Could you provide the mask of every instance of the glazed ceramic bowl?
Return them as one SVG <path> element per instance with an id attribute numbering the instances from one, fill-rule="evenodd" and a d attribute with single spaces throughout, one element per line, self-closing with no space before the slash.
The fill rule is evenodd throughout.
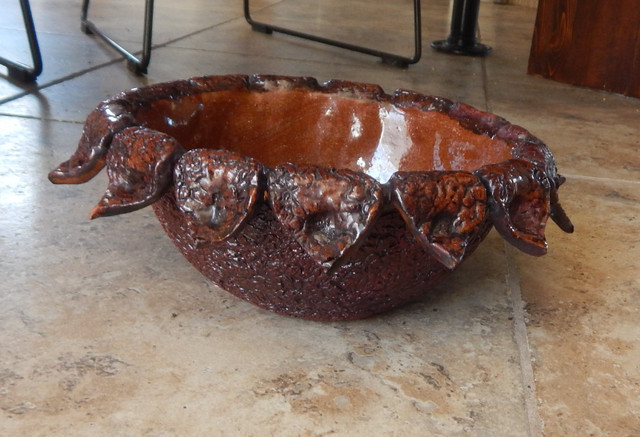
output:
<path id="1" fill-rule="evenodd" d="M 257 75 L 203 77 L 133 89 L 101 103 L 87 119 L 76 153 L 48 175 L 53 183 L 83 183 L 106 166 L 110 185 L 103 197 L 90 213 L 91 218 L 127 212 L 151 205 L 166 232 L 187 259 L 218 286 L 265 309 L 292 316 L 323 320 L 343 320 L 367 317 L 413 301 L 451 273 L 475 249 L 493 225 L 505 239 L 527 253 L 540 256 L 546 252 L 544 229 L 549 216 L 568 233 L 573 227 L 558 203 L 557 189 L 563 181 L 546 146 L 527 131 L 499 117 L 450 100 L 399 90 L 389 96 L 379 86 L 341 81 L 318 82 L 311 78 Z"/>

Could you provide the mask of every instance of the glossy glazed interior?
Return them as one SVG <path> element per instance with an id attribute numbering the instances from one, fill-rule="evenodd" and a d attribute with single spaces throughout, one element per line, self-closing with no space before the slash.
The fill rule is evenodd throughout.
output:
<path id="1" fill-rule="evenodd" d="M 399 108 L 387 102 L 354 98 L 350 96 L 300 90 L 275 89 L 267 92 L 253 92 L 244 90 L 222 91 L 198 94 L 175 99 L 158 100 L 136 112 L 136 120 L 144 125 L 168 134 L 177 139 L 185 149 L 207 148 L 232 150 L 253 158 L 271 167 L 288 162 L 362 171 L 385 183 L 393 173 L 399 171 L 458 170 L 473 171 L 487 164 L 502 162 L 512 157 L 511 145 L 499 139 L 473 133 L 445 114 L 435 111 L 424 111 L 413 108 Z"/>

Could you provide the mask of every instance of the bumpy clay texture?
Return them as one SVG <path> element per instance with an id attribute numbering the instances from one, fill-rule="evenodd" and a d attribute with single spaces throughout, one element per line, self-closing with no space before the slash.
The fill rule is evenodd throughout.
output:
<path id="1" fill-rule="evenodd" d="M 574 229 L 558 202 L 557 189 L 565 180 L 557 173 L 552 154 L 542 141 L 500 117 L 449 100 L 401 90 L 389 95 L 376 85 L 337 81 L 320 84 L 311 78 L 257 75 L 253 76 L 212 76 L 159 84 L 127 91 L 100 104 L 88 117 L 76 153 L 48 175 L 53 183 L 80 183 L 88 180 L 106 166 L 109 182 L 105 195 L 89 214 L 91 218 L 128 212 L 150 205 L 179 250 L 200 271 L 222 288 L 263 308 L 283 314 L 318 320 L 343 320 L 367 317 L 414 301 L 456 268 L 479 244 L 493 225 L 508 242 L 533 256 L 546 253 L 545 226 L 549 216 L 567 233 Z"/>

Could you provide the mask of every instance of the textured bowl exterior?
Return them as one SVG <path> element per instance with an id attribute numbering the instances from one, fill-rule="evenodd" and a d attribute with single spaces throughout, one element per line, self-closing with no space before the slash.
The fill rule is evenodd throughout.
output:
<path id="1" fill-rule="evenodd" d="M 89 116 L 76 153 L 48 175 L 53 183 L 83 183 L 106 166 L 110 186 L 91 212 L 90 218 L 129 212 L 151 204 L 162 226 L 184 256 L 211 281 L 240 298 L 276 313 L 316 320 L 344 320 L 364 318 L 412 302 L 452 272 L 477 247 L 493 225 L 508 242 L 533 256 L 546 253 L 545 226 L 549 216 L 567 233 L 574 229 L 558 202 L 557 189 L 564 182 L 546 145 L 525 130 L 495 115 L 443 99 L 400 90 L 390 96 L 374 85 L 335 81 L 319 84 L 312 78 L 257 76 L 214 76 L 159 84 L 125 92 L 100 104 Z M 462 130 L 509 147 L 507 158 L 469 169 L 395 171 L 385 182 L 355 169 L 281 161 L 267 164 L 235 150 L 184 146 L 196 132 L 176 127 L 168 108 L 186 106 L 185 113 L 207 111 L 199 97 L 218 92 L 237 92 L 239 99 L 256 92 L 268 99 L 288 93 L 379 103 L 391 109 L 440 113 Z M 165 129 L 152 120 L 170 119 Z"/>
<path id="2" fill-rule="evenodd" d="M 364 318 L 402 306 L 417 299 L 452 272 L 424 251 L 424 247 L 406 229 L 405 223 L 397 211 L 389 211 L 377 220 L 365 242 L 361 244 L 353 255 L 353 261 L 330 272 L 306 253 L 295 238 L 279 222 L 269 206 L 262 205 L 252 220 L 235 236 L 220 244 L 197 240 L 193 229 L 201 226 L 179 210 L 171 193 L 167 193 L 158 201 L 153 204 L 153 208 L 162 225 L 183 255 L 208 278 L 225 290 L 264 309 L 291 316 L 317 320 L 347 320 Z M 490 228 L 488 220 L 470 248 L 469 253 L 477 246 Z"/>

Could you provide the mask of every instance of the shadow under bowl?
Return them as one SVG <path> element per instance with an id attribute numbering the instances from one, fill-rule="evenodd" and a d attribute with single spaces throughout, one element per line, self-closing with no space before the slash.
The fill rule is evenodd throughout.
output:
<path id="1" fill-rule="evenodd" d="M 493 225 L 508 242 L 533 256 L 546 253 L 544 230 L 549 216 L 567 233 L 574 229 L 558 201 L 557 190 L 564 180 L 557 172 L 552 155 L 542 141 L 498 116 L 444 99 L 403 90 L 388 94 L 375 85 L 333 80 L 322 84 L 311 78 L 262 75 L 205 76 L 129 90 L 101 103 L 88 117 L 76 153 L 48 175 L 53 183 L 80 183 L 89 179 L 106 166 L 110 185 L 90 214 L 91 218 L 128 212 L 150 205 L 175 245 L 196 268 L 224 290 L 268 310 L 292 316 L 320 320 L 343 320 L 363 318 L 412 302 L 452 272 L 477 247 Z"/>

